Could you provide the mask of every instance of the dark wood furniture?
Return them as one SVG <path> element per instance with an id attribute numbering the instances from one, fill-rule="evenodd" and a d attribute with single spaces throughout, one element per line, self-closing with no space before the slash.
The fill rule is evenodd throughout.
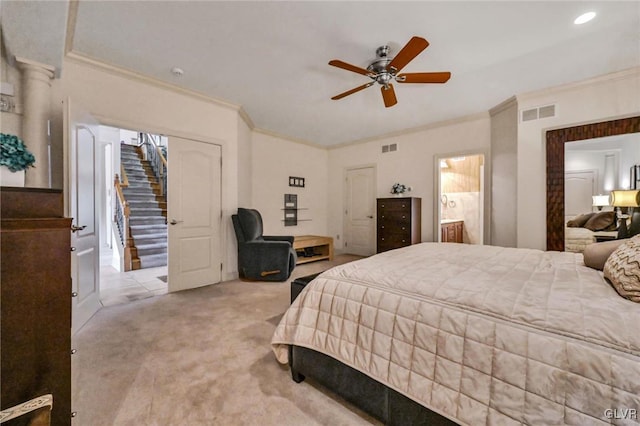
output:
<path id="1" fill-rule="evenodd" d="M 50 422 L 55 425 L 71 425 L 71 286 L 70 233 L 71 219 L 63 218 L 63 196 L 60 190 L 2 187 L 1 192 L 1 311 L 0 328 L 1 408 L 5 409 L 45 394 L 52 394 L 54 400 Z"/>
<path id="2" fill-rule="evenodd" d="M 322 385 L 365 412 L 381 421 L 386 425 L 395 426 L 415 426 L 419 425 L 450 426 L 456 424 L 377 381 L 329 356 L 310 349 L 296 346 L 289 346 L 289 362 L 292 378 L 296 383 L 300 383 L 307 377 Z M 295 279 L 291 284 L 291 302 L 293 302 L 303 288 L 321 273 L 311 275 Z"/>
<path id="3" fill-rule="evenodd" d="M 461 220 L 456 221 L 445 221 L 441 222 L 441 242 L 446 242 L 463 243 L 464 222 Z"/>
<path id="4" fill-rule="evenodd" d="M 381 198 L 377 199 L 377 254 L 389 250 L 416 244 L 421 242 L 421 199 L 414 197 L 407 197 L 403 198 Z"/>

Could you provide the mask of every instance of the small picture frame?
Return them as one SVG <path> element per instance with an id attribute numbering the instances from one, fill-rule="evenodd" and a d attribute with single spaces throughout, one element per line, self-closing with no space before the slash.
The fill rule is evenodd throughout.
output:
<path id="1" fill-rule="evenodd" d="M 305 186 L 305 178 L 301 177 L 296 177 L 290 176 L 289 179 L 289 186 L 292 187 L 299 187 L 304 188 Z"/>

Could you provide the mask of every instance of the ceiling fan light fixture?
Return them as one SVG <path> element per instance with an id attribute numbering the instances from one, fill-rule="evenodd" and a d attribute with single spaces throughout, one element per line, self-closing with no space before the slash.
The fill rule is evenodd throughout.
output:
<path id="1" fill-rule="evenodd" d="M 596 13 L 592 11 L 581 14 L 582 15 L 578 16 L 574 21 L 574 24 L 579 25 L 586 23 L 590 21 L 595 18 L 596 14 Z"/>
<path id="2" fill-rule="evenodd" d="M 370 63 L 366 69 L 336 59 L 329 61 L 329 65 L 370 77 L 372 81 L 366 84 L 342 93 L 331 98 L 333 100 L 338 100 L 367 88 L 377 82 L 380 86 L 384 103 L 387 108 L 398 104 L 393 85 L 390 83 L 394 80 L 399 83 L 447 83 L 452 73 L 447 72 L 408 73 L 397 75 L 400 71 L 429 45 L 428 41 L 420 37 L 414 36 L 409 41 L 393 58 L 389 57 L 390 48 L 386 45 L 378 47 L 376 51 L 376 59 Z"/>

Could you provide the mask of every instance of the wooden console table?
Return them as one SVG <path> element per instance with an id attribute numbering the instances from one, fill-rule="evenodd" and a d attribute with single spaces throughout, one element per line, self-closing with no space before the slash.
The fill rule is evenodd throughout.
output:
<path id="1" fill-rule="evenodd" d="M 297 253 L 304 251 L 306 253 L 314 253 L 311 256 L 307 255 L 306 256 L 298 255 L 297 264 L 302 264 L 314 261 L 323 260 L 333 260 L 333 238 L 331 237 L 311 235 L 303 235 L 301 236 L 295 236 L 293 246 Z"/>

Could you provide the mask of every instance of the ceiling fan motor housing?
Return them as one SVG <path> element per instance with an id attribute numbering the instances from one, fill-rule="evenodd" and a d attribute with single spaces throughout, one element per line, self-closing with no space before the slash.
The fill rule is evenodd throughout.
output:
<path id="1" fill-rule="evenodd" d="M 376 51 L 377 59 L 372 62 L 366 69 L 376 75 L 369 76 L 380 84 L 386 86 L 393 78 L 395 74 L 395 70 L 393 69 L 387 70 L 387 67 L 392 60 L 393 59 L 388 57 L 389 50 L 390 50 L 389 46 L 380 46 Z"/>

